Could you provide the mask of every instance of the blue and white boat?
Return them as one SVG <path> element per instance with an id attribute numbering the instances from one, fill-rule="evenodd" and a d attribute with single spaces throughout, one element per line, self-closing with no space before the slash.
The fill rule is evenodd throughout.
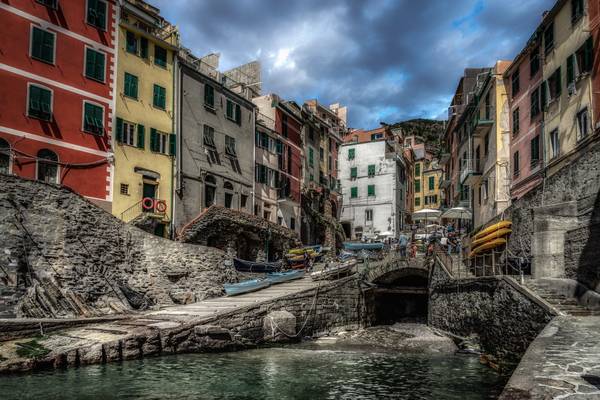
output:
<path id="1" fill-rule="evenodd" d="M 266 278 L 271 284 L 275 284 L 289 281 L 302 278 L 306 272 L 303 270 L 291 270 L 293 271 L 279 272 L 272 272 L 267 274 Z"/>
<path id="2" fill-rule="evenodd" d="M 344 249 L 349 251 L 372 250 L 381 250 L 384 248 L 384 244 L 381 242 L 366 243 L 360 242 L 344 242 L 343 245 Z"/>
<path id="3" fill-rule="evenodd" d="M 232 284 L 224 284 L 224 288 L 227 296 L 233 296 L 251 292 L 259 290 L 270 286 L 271 282 L 266 279 L 254 279 Z"/>

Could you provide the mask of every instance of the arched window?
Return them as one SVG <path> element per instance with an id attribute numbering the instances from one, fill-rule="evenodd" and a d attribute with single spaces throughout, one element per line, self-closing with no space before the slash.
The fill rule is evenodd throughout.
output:
<path id="1" fill-rule="evenodd" d="M 215 177 L 211 175 L 207 175 L 205 178 L 205 207 L 207 208 L 215 204 L 216 192 L 216 181 Z"/>
<path id="2" fill-rule="evenodd" d="M 225 195 L 225 199 L 224 204 L 226 208 L 230 208 L 232 207 L 233 199 L 234 193 L 233 195 L 233 190 L 234 188 L 232 183 L 227 181 L 224 183 Z"/>
<path id="3" fill-rule="evenodd" d="M 49 183 L 59 183 L 58 175 L 59 171 L 58 160 L 58 156 L 53 151 L 46 149 L 41 149 L 37 154 L 37 180 L 43 181 Z"/>
<path id="4" fill-rule="evenodd" d="M 0 137 L 0 173 L 4 173 L 6 174 L 10 173 L 10 161 L 11 157 L 10 152 L 10 146 L 8 142 Z"/>

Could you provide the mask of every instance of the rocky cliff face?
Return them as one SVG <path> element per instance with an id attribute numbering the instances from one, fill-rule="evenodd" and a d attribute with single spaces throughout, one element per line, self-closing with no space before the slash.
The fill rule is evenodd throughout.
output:
<path id="1" fill-rule="evenodd" d="M 154 236 L 122 222 L 78 195 L 62 187 L 0 174 L 0 292 L 0 314 L 7 316 L 36 317 L 66 317 L 99 315 L 145 308 L 157 304 L 180 304 L 222 294 L 222 283 L 236 280 L 235 270 L 224 265 L 225 253 L 217 249 L 176 242 Z"/>

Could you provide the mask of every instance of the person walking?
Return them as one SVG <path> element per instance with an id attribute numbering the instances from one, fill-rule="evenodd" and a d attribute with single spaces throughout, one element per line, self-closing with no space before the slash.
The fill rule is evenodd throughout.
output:
<path id="1" fill-rule="evenodd" d="M 398 240 L 399 240 L 398 244 L 400 252 L 400 256 L 402 257 L 406 257 L 407 253 L 407 248 L 409 239 L 408 238 L 404 233 L 401 233 Z"/>

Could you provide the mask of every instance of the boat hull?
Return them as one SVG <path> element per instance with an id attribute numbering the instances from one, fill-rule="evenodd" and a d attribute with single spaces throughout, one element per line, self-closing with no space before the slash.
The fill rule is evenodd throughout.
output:
<path id="1" fill-rule="evenodd" d="M 471 258 L 477 255 L 496 248 L 506 244 L 506 239 L 502 238 L 498 238 L 491 241 L 477 247 L 477 248 L 473 249 L 469 255 L 470 259 Z"/>
<path id="2" fill-rule="evenodd" d="M 265 263 L 248 261 L 235 258 L 234 261 L 234 266 L 238 271 L 243 272 L 256 272 L 260 273 L 269 272 L 278 272 L 281 268 L 281 262 L 269 263 Z"/>
<path id="3" fill-rule="evenodd" d="M 512 229 L 502 228 L 483 237 L 472 242 L 471 244 L 471 248 L 475 248 L 482 244 L 493 240 L 499 238 L 501 238 L 511 233 Z"/>
<path id="4" fill-rule="evenodd" d="M 286 282 L 293 280 L 300 279 L 304 277 L 305 273 L 303 270 L 295 270 L 292 271 L 268 273 L 266 279 L 272 284 L 276 284 Z"/>
<path id="5" fill-rule="evenodd" d="M 507 220 L 503 220 L 484 229 L 478 233 L 474 236 L 473 235 L 473 240 L 477 240 L 482 238 L 498 230 L 506 228 L 510 228 L 512 226 L 512 222 Z"/>
<path id="6" fill-rule="evenodd" d="M 234 296 L 246 293 L 252 292 L 263 289 L 270 286 L 271 284 L 268 280 L 264 279 L 261 280 L 255 279 L 233 284 L 225 284 L 224 287 L 227 296 Z"/>

